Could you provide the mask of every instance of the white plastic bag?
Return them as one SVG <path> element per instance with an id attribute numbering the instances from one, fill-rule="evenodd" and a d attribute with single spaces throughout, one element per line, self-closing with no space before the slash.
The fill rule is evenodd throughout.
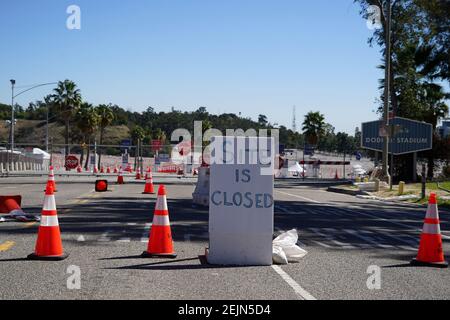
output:
<path id="1" fill-rule="evenodd" d="M 307 251 L 303 249 L 296 245 L 298 238 L 298 233 L 296 229 L 294 229 L 287 232 L 283 233 L 275 239 L 273 241 L 273 259 L 274 263 L 285 264 L 289 262 L 294 262 L 298 261 L 306 255 Z"/>
<path id="2" fill-rule="evenodd" d="M 273 262 L 277 264 L 284 265 L 288 264 L 288 260 L 286 256 L 286 255 L 281 247 L 273 245 Z"/>

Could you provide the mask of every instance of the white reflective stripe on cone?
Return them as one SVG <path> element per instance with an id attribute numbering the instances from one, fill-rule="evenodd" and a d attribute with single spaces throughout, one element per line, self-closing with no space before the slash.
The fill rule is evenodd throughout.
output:
<path id="1" fill-rule="evenodd" d="M 153 221 L 153 225 L 156 226 L 170 226 L 170 221 L 168 216 L 166 215 L 154 215 Z"/>
<path id="2" fill-rule="evenodd" d="M 438 209 L 436 204 L 434 204 L 429 206 L 427 211 L 426 218 L 431 219 L 438 219 Z"/>
<path id="3" fill-rule="evenodd" d="M 54 195 L 47 195 L 49 196 L 45 196 L 44 201 L 43 210 L 52 211 L 56 210 L 56 206 L 55 199 Z"/>
<path id="4" fill-rule="evenodd" d="M 158 196 L 157 199 L 156 205 L 155 209 L 158 210 L 162 211 L 163 210 L 168 210 L 167 202 L 166 200 L 166 196 Z"/>
<path id="5" fill-rule="evenodd" d="M 56 216 L 48 216 L 42 215 L 41 218 L 41 226 L 46 227 L 48 227 L 59 226 L 58 219 L 59 218 L 55 215 Z"/>
<path id="6" fill-rule="evenodd" d="M 440 234 L 440 225 L 438 224 L 426 224 L 428 223 L 424 224 L 423 231 L 424 234 Z"/>

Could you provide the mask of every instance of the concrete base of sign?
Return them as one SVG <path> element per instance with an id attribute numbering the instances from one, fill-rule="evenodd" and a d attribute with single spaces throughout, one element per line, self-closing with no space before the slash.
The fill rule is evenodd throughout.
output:
<path id="1" fill-rule="evenodd" d="M 210 252 L 210 248 L 205 248 L 205 257 L 206 263 L 211 265 L 228 266 L 271 266 L 273 263 L 273 259 L 272 252 L 265 257 L 259 257 L 259 259 L 250 258 L 243 256 L 235 259 L 235 260 L 231 259 L 227 256 L 227 252 L 223 250 L 221 251 L 215 250 L 212 256 Z"/>
<path id="2" fill-rule="evenodd" d="M 209 200 L 210 178 L 210 168 L 204 167 L 200 167 L 199 170 L 199 174 L 197 184 L 194 193 L 192 194 L 193 198 L 193 203 L 198 205 L 205 206 L 209 206 Z"/>

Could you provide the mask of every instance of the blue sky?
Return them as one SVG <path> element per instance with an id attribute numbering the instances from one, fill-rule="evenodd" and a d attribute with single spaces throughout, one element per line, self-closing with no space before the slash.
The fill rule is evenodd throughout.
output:
<path id="1" fill-rule="evenodd" d="M 158 111 L 169 111 L 172 106 L 181 110 L 192 110 L 204 105 L 210 113 L 239 112 L 254 119 L 261 113 L 267 115 L 270 121 L 291 127 L 293 105 L 297 107 L 298 127 L 304 114 L 311 110 L 320 110 L 337 130 L 351 133 L 363 122 L 376 119 L 377 79 L 383 75 L 376 67 L 380 60 L 379 49 L 368 47 L 367 38 L 372 34 L 359 14 L 359 7 L 350 0 L 132 0 L 125 1 L 113 0 L 44 0 L 34 1 L 16 0 L 0 2 L 0 37 L 2 45 L 0 52 L 0 101 L 8 104 L 10 100 L 9 79 L 16 78 L 18 86 L 69 79 L 77 82 L 85 100 L 95 104 L 112 102 L 130 110 L 141 111 L 151 105 Z M 67 7 L 74 4 L 81 8 L 81 30 L 66 29 Z M 41 98 L 50 91 L 50 87 L 35 90 L 20 97 L 17 102 L 23 105 Z"/>

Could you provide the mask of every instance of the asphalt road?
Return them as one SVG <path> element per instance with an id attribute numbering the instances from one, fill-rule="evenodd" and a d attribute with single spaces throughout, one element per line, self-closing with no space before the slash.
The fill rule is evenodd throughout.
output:
<path id="1" fill-rule="evenodd" d="M 178 256 L 176 260 L 145 259 L 138 257 L 146 248 L 156 196 L 142 194 L 143 182 L 134 182 L 122 186 L 112 185 L 112 192 L 96 194 L 93 190 L 93 178 L 59 178 L 56 198 L 64 248 L 70 255 L 68 259 L 58 262 L 37 262 L 23 259 L 34 250 L 38 223 L 5 222 L 0 224 L 0 299 L 252 299 L 447 299 L 450 295 L 450 270 L 410 267 L 409 262 L 416 254 L 425 211 L 423 207 L 388 204 L 328 192 L 316 185 L 301 186 L 292 181 L 276 183 L 275 192 L 275 232 L 297 228 L 299 232 L 299 245 L 309 252 L 300 262 L 279 267 L 218 267 L 202 264 L 198 257 L 203 254 L 208 244 L 208 210 L 192 206 L 191 195 L 194 188 L 193 179 L 163 178 L 157 177 L 155 183 L 165 182 L 167 188 L 172 231 Z M 45 178 L 9 178 L 0 180 L 0 195 L 22 194 L 24 198 L 22 208 L 29 213 L 40 214 Z M 444 236 L 444 249 L 446 256 L 450 257 L 450 214 L 441 210 L 441 226 Z M 381 289 L 369 290 L 366 283 L 370 275 L 366 272 L 370 266 L 379 266 L 381 271 Z M 78 266 L 81 273 L 81 289 L 68 289 L 67 282 L 71 276 L 69 266 Z"/>

